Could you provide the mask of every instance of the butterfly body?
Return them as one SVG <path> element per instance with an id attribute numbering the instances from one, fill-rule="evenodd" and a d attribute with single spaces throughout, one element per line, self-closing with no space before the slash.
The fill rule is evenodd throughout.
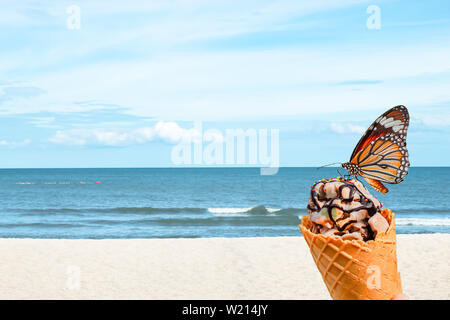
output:
<path id="1" fill-rule="evenodd" d="M 409 164 L 409 158 L 408 151 L 406 147 L 406 137 L 409 124 L 409 114 L 407 108 L 403 106 L 397 106 L 392 108 L 379 117 L 369 128 L 358 143 L 353 152 L 349 162 L 342 164 L 342 167 L 346 169 L 350 175 L 361 176 L 373 187 L 378 191 L 384 193 L 389 191 L 382 183 L 396 184 L 400 183 L 408 173 Z"/>

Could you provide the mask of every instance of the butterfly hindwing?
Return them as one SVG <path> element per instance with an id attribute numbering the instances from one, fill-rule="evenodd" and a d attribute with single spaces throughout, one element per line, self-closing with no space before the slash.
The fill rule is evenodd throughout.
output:
<path id="1" fill-rule="evenodd" d="M 384 194 L 388 192 L 388 190 L 380 181 L 368 178 L 365 178 L 366 181 L 376 190 Z"/>

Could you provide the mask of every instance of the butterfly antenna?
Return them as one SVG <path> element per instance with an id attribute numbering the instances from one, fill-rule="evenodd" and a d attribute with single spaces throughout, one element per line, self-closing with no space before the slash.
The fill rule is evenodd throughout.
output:
<path id="1" fill-rule="evenodd" d="M 316 169 L 318 170 L 325 167 L 331 166 L 337 164 L 343 164 L 341 163 L 335 162 L 337 163 L 333 163 L 321 166 Z"/>

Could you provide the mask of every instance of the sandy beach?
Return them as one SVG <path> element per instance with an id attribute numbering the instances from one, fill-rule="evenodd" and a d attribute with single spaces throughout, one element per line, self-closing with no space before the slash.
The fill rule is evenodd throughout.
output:
<path id="1" fill-rule="evenodd" d="M 304 239 L 300 237 L 175 239 L 95 240 L 0 239 L 0 299 L 331 299 L 314 264 Z M 424 235 L 398 235 L 398 257 L 404 292 L 412 299 L 449 299 L 450 279 L 448 272 L 450 234 L 428 234 Z"/>

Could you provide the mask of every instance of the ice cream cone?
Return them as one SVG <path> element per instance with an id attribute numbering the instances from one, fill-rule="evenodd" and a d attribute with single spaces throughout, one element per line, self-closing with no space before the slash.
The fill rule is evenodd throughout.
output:
<path id="1" fill-rule="evenodd" d="M 321 234 L 316 234 L 311 232 L 312 223 L 308 216 L 303 216 L 300 228 L 309 247 L 314 260 L 320 272 L 332 298 L 336 300 L 388 300 L 402 292 L 400 276 L 397 270 L 396 243 L 396 237 L 394 215 L 389 209 L 383 209 L 381 213 L 389 223 L 389 229 L 384 233 L 377 234 L 376 239 L 365 242 L 358 240 L 344 240 L 337 236 L 325 236 Z"/>

